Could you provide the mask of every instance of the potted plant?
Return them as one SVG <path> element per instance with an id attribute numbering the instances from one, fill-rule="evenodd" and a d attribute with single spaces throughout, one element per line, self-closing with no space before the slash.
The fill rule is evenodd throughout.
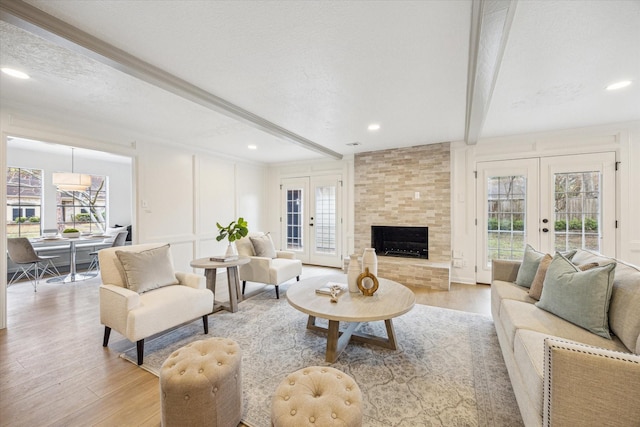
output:
<path id="1" fill-rule="evenodd" d="M 237 253 L 233 242 L 247 236 L 248 232 L 248 224 L 243 217 L 239 217 L 237 220 L 233 221 L 226 227 L 217 222 L 216 224 L 219 233 L 215 240 L 220 241 L 226 238 L 229 242 L 225 256 L 235 256 Z"/>
<path id="2" fill-rule="evenodd" d="M 67 228 L 63 230 L 62 235 L 63 237 L 68 238 L 76 238 L 80 237 L 81 233 L 78 229 L 72 228 Z"/>

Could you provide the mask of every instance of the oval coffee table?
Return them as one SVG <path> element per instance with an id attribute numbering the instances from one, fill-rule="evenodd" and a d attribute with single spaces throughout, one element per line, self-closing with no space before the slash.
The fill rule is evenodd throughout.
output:
<path id="1" fill-rule="evenodd" d="M 287 290 L 286 295 L 289 304 L 298 310 L 309 315 L 307 325 L 308 329 L 327 332 L 326 362 L 334 363 L 351 340 L 370 344 L 396 350 L 396 342 L 392 319 L 410 311 L 415 304 L 415 295 L 411 290 L 399 283 L 379 277 L 379 288 L 373 296 L 364 296 L 361 292 L 355 293 L 346 292 L 339 296 L 337 303 L 331 303 L 329 296 L 316 294 L 315 290 L 324 286 L 329 282 L 347 284 L 347 276 L 343 274 L 322 276 L 305 279 L 293 285 Z M 355 332 L 361 322 L 385 320 L 387 338 Z M 316 325 L 316 318 L 328 319 L 328 328 Z M 348 327 L 343 331 L 339 331 L 339 322 L 349 322 Z"/>

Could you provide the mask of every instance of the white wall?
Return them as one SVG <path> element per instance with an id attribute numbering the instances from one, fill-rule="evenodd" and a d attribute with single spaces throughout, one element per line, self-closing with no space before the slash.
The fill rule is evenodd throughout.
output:
<path id="1" fill-rule="evenodd" d="M 132 163 L 130 158 L 124 158 L 120 161 L 103 160 L 92 158 L 84 158 L 76 152 L 74 156 L 74 172 L 96 175 L 108 176 L 108 193 L 109 197 L 108 220 L 108 225 L 112 226 L 116 224 L 123 225 L 131 225 L 132 213 Z M 44 190 L 43 209 L 41 219 L 43 228 L 57 228 L 56 195 L 57 191 L 52 182 L 52 173 L 62 171 L 70 171 L 70 150 L 68 155 L 53 153 L 45 153 L 17 148 L 13 146 L 6 150 L 7 166 L 12 167 L 43 169 L 43 186 Z"/>
<path id="2" fill-rule="evenodd" d="M 640 187 L 640 121 L 594 127 L 480 140 L 476 145 L 469 146 L 462 142 L 456 142 L 451 145 L 452 193 L 452 251 L 462 254 L 464 268 L 452 268 L 451 281 L 475 284 L 476 244 L 476 183 L 474 177 L 477 162 L 484 161 L 527 158 L 609 151 L 615 151 L 619 167 L 616 177 L 618 197 L 617 216 L 618 223 L 617 238 L 616 257 L 636 265 L 640 265 L 640 202 L 637 192 Z"/>
<path id="3" fill-rule="evenodd" d="M 11 136 L 51 142 L 129 156 L 133 158 L 131 196 L 133 235 L 134 243 L 153 242 L 167 242 L 171 244 L 175 268 L 181 271 L 195 271 L 188 265 L 192 259 L 224 252 L 226 243 L 214 240 L 217 233 L 215 222 L 227 223 L 241 215 L 249 221 L 250 230 L 266 229 L 266 186 L 267 176 L 266 167 L 190 148 L 167 141 L 145 140 L 144 136 L 123 134 L 106 141 L 97 139 L 89 130 L 81 135 L 72 131 L 72 125 L 64 129 L 61 124 L 46 119 L 8 111 L 0 111 L 0 170 L 7 170 L 6 139 Z M 6 286 L 0 286 L 0 328 L 6 328 Z M 0 251 L 6 254 L 6 231 L 3 226 L 0 241 Z M 6 278 L 7 270 L 6 259 L 0 258 L 0 278 Z M 6 188 L 6 174 L 0 174 L 0 188 Z M 6 221 L 6 209 L 0 209 L 0 221 Z M 6 194 L 2 192 L 2 203 L 6 206 Z M 120 218 L 112 218 L 110 222 L 117 222 Z"/>

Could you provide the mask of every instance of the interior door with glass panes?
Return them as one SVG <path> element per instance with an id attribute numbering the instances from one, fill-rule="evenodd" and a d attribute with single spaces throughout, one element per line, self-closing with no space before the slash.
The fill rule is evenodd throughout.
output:
<path id="1" fill-rule="evenodd" d="M 338 267 L 341 265 L 341 203 L 341 178 L 338 174 L 329 176 L 290 178 L 281 180 L 282 196 L 282 245 L 285 249 L 296 253 L 296 257 L 306 263 L 318 265 Z"/>

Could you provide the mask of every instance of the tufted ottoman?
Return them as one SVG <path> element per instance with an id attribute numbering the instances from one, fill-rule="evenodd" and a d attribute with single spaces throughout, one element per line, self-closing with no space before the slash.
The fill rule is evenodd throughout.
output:
<path id="1" fill-rule="evenodd" d="M 362 426 L 362 395 L 359 387 L 350 376 L 334 368 L 318 366 L 304 368 L 290 374 L 279 385 L 272 400 L 271 417 L 272 425 L 276 427 L 298 427 L 304 425 L 319 427 L 330 426 Z"/>
<path id="2" fill-rule="evenodd" d="M 163 426 L 201 426 L 236 427 L 240 421 L 242 408 L 241 365 L 241 350 L 235 341 L 224 338 L 211 338 L 209 339 L 196 341 L 173 352 L 162 365 L 160 372 L 161 416 Z"/>

